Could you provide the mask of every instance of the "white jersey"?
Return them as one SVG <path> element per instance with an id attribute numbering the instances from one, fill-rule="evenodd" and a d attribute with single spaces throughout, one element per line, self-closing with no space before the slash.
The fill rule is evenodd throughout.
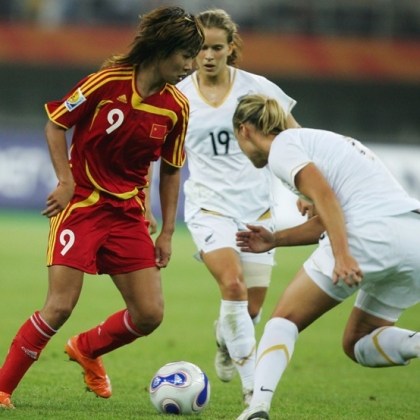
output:
<path id="1" fill-rule="evenodd" d="M 420 208 L 420 202 L 407 194 L 376 155 L 357 140 L 328 131 L 313 129 L 300 128 L 286 130 L 278 135 L 273 142 L 269 155 L 269 166 L 273 173 L 293 192 L 303 197 L 298 191 L 294 182 L 296 174 L 310 162 L 314 163 L 326 179 L 337 196 L 343 210 L 347 223 L 354 221 L 379 217 L 399 215 Z"/>
<path id="2" fill-rule="evenodd" d="M 190 117 L 185 142 L 188 167 L 190 174 L 184 185 L 185 199 L 185 219 L 187 223 L 200 208 L 211 211 L 246 222 L 254 222 L 272 206 L 272 201 L 269 169 L 256 169 L 240 149 L 233 132 L 232 117 L 240 97 L 249 94 L 260 93 L 276 98 L 288 114 L 296 102 L 288 96 L 276 85 L 263 77 L 230 67 L 231 88 L 223 102 L 217 106 L 211 105 L 200 93 L 198 86 L 196 72 L 176 85 L 189 100 L 190 106 Z"/>

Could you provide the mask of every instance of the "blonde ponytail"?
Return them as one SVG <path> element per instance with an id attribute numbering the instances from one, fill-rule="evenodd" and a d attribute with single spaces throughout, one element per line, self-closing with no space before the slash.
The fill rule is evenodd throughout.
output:
<path id="1" fill-rule="evenodd" d="M 265 135 L 272 134 L 278 134 L 287 129 L 287 116 L 277 100 L 261 94 L 246 95 L 240 99 L 235 111 L 233 118 L 233 124 L 235 131 L 239 129 L 240 124 L 248 122 L 254 125 L 258 131 Z"/>

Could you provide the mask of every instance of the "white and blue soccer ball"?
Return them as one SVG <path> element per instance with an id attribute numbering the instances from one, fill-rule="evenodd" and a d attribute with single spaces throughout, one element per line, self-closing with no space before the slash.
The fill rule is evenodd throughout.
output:
<path id="1" fill-rule="evenodd" d="M 185 361 L 177 361 L 166 364 L 159 369 L 152 379 L 149 388 L 151 401 L 153 405 L 159 413 L 166 414 L 187 415 L 201 413 L 209 402 L 210 396 L 210 384 L 208 379 L 204 372 L 196 365 Z"/>

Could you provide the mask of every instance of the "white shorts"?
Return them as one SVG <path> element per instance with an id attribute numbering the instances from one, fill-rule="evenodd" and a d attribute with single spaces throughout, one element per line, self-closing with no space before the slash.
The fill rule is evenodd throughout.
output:
<path id="1" fill-rule="evenodd" d="M 274 249 L 267 252 L 257 254 L 246 252 L 242 252 L 236 245 L 236 232 L 247 229 L 245 223 L 229 217 L 214 214 L 204 211 L 199 211 L 187 222 L 187 226 L 197 247 L 198 253 L 194 256 L 200 261 L 202 261 L 200 254 L 202 252 L 206 253 L 223 248 L 232 248 L 238 252 L 241 261 L 263 264 L 272 266 L 275 265 L 274 257 L 275 253 Z M 271 218 L 265 218 L 249 224 L 260 225 L 274 232 L 274 220 Z"/>
<path id="2" fill-rule="evenodd" d="M 404 309 L 414 305 L 420 301 L 420 214 L 411 212 L 400 215 L 369 220 L 363 220 L 346 225 L 347 229 L 350 252 L 357 261 L 365 274 L 360 287 L 350 287 L 341 280 L 336 286 L 332 284 L 332 274 L 334 266 L 334 259 L 330 242 L 327 235 L 320 239 L 319 246 L 304 264 L 304 269 L 314 282 L 327 294 L 338 301 L 342 301 L 359 290 L 362 292 L 356 301 L 355 306 L 375 316 L 395 322 Z"/>

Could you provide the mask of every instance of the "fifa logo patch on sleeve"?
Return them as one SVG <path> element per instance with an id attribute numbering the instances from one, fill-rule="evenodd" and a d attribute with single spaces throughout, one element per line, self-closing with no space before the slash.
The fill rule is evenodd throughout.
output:
<path id="1" fill-rule="evenodd" d="M 165 137 L 166 133 L 166 127 L 165 125 L 153 124 L 152 127 L 150 134 L 150 137 L 153 138 L 158 139 L 162 139 Z"/>
<path id="2" fill-rule="evenodd" d="M 80 87 L 65 101 L 65 105 L 69 112 L 73 111 L 76 108 L 81 104 L 86 101 L 86 99 L 83 94 Z"/>

